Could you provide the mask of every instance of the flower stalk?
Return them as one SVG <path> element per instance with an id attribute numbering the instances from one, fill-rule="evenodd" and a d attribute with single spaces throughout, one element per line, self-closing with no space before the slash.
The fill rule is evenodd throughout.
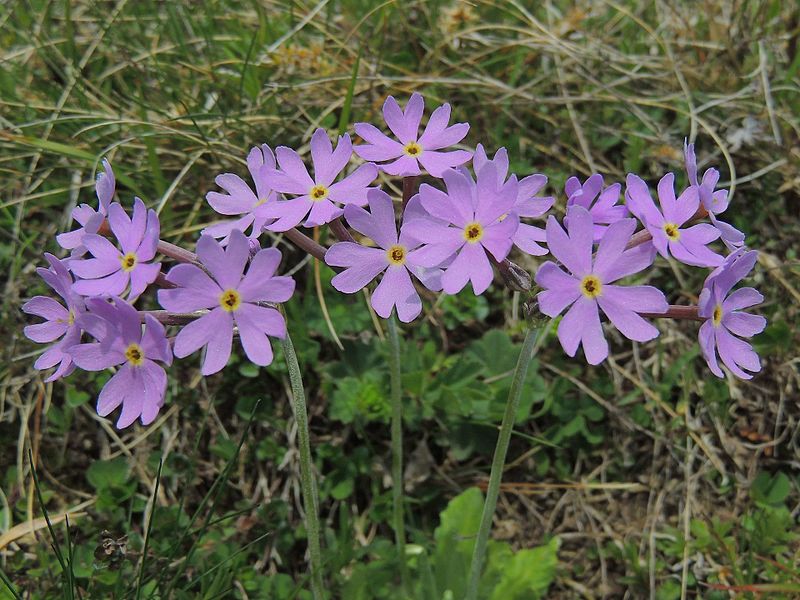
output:
<path id="1" fill-rule="evenodd" d="M 484 506 L 480 524 L 472 557 L 466 600 L 477 600 L 479 583 L 489 536 L 500 488 L 501 480 L 510 439 L 529 365 L 534 354 L 535 345 L 540 329 L 532 328 L 527 331 L 513 376 L 512 382 L 494 454 Z"/>
<path id="2" fill-rule="evenodd" d="M 402 589 L 406 589 L 407 576 L 405 558 L 405 540 L 403 494 L 403 441 L 402 422 L 403 418 L 400 350 L 400 344 L 396 318 L 393 314 L 387 321 L 391 393 L 391 411 L 392 495 L 393 505 L 392 518 L 401 577 Z"/>
<path id="3" fill-rule="evenodd" d="M 301 480 L 301 489 L 303 498 L 310 563 L 312 593 L 315 600 L 321 600 L 325 598 L 322 574 L 322 560 L 321 555 L 319 513 L 316 486 L 313 478 L 307 410 L 304 389 L 297 357 L 288 331 L 281 343 L 288 370 L 292 392 L 292 404 L 295 420 L 297 424 Z"/>

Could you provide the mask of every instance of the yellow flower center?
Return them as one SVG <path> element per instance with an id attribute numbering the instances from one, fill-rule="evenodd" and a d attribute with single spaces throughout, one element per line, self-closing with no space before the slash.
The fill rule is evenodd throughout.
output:
<path id="1" fill-rule="evenodd" d="M 463 232 L 464 239 L 469 243 L 475 243 L 479 242 L 482 238 L 484 234 L 483 228 L 481 224 L 477 222 L 473 222 L 466 225 Z"/>
<path id="2" fill-rule="evenodd" d="M 404 264 L 406 260 L 406 248 L 401 245 L 394 245 L 387 250 L 387 257 L 391 264 L 399 266 Z"/>
<path id="3" fill-rule="evenodd" d="M 69 312 L 67 322 L 69 326 L 73 325 L 75 321 L 75 315 L 73 310 L 69 310 Z"/>
<path id="4" fill-rule="evenodd" d="M 719 326 L 723 317 L 723 313 L 722 306 L 718 304 L 715 306 L 712 317 L 712 321 L 714 326 Z"/>
<path id="5" fill-rule="evenodd" d="M 228 312 L 234 312 L 241 306 L 241 297 L 238 291 L 233 289 L 227 289 L 221 295 L 219 301 L 221 307 Z"/>
<path id="6" fill-rule="evenodd" d="M 130 252 L 120 257 L 120 261 L 123 271 L 128 272 L 132 271 L 135 267 L 137 263 L 137 257 L 135 253 Z"/>
<path id="7" fill-rule="evenodd" d="M 677 224 L 671 223 L 665 223 L 663 227 L 664 231 L 668 238 L 672 241 L 678 241 L 681 235 Z"/>
<path id="8" fill-rule="evenodd" d="M 588 298 L 592 299 L 601 295 L 602 291 L 602 285 L 598 277 L 594 275 L 588 275 L 583 278 L 580 286 L 581 292 Z"/>
<path id="9" fill-rule="evenodd" d="M 415 157 L 419 156 L 422 152 L 422 147 L 416 142 L 410 142 L 404 147 L 403 152 L 410 157 Z"/>
<path id="10" fill-rule="evenodd" d="M 131 343 L 127 348 L 125 352 L 125 356 L 128 362 L 134 366 L 140 366 L 144 361 L 145 357 L 144 353 L 142 349 L 139 345 L 135 343 Z"/>
<path id="11" fill-rule="evenodd" d="M 311 190 L 309 194 L 312 201 L 321 201 L 325 199 L 329 194 L 328 188 L 322 185 L 315 185 Z"/>
<path id="12" fill-rule="evenodd" d="M 268 198 L 264 197 L 266 198 L 259 199 L 255 204 L 253 208 L 256 208 L 261 206 L 268 202 Z"/>

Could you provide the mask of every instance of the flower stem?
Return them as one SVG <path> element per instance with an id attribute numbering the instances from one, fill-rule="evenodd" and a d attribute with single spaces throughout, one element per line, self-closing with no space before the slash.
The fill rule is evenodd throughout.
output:
<path id="1" fill-rule="evenodd" d="M 396 319 L 394 314 L 387 320 L 388 326 L 388 339 L 392 411 L 391 415 L 392 485 L 393 513 L 393 526 L 395 534 L 396 546 L 400 570 L 402 590 L 406 591 L 407 575 L 405 553 L 405 539 L 403 497 L 403 443 L 402 420 L 403 416 L 400 353 L 400 345 Z"/>
<path id="2" fill-rule="evenodd" d="M 507 452 L 512 431 L 519 405 L 520 397 L 527 373 L 528 367 L 534 353 L 535 343 L 539 333 L 539 328 L 532 328 L 527 331 L 514 373 L 492 463 L 491 471 L 480 525 L 473 553 L 467 591 L 466 600 L 477 600 L 479 583 L 485 554 L 500 487 Z"/>
<path id="3" fill-rule="evenodd" d="M 319 510 L 315 484 L 313 477 L 307 410 L 300 368 L 292 342 L 287 332 L 286 336 L 281 342 L 288 370 L 292 392 L 292 403 L 294 415 L 298 430 L 298 435 L 301 481 L 301 489 L 303 497 L 308 544 L 310 558 L 311 586 L 314 599 L 321 600 L 325 598 L 322 575 L 322 566 L 320 540 Z"/>

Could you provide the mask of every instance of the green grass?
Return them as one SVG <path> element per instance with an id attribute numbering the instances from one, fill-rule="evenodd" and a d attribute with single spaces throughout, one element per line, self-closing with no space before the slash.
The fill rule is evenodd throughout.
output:
<path id="1" fill-rule="evenodd" d="M 756 341 L 765 369 L 751 382 L 714 379 L 698 355 L 694 323 L 662 323 L 659 342 L 634 348 L 611 336 L 614 359 L 595 369 L 565 357 L 551 332 L 526 380 L 495 522 L 498 564 L 523 564 L 522 552 L 557 548 L 558 562 L 546 597 L 757 597 L 791 598 L 800 584 L 796 505 L 800 486 L 797 456 L 798 235 L 800 98 L 799 10 L 788 2 L 707 0 L 701 3 L 445 1 L 372 2 L 368 0 L 203 2 L 21 0 L 0 5 L 0 267 L 6 275 L 0 315 L 4 340 L 0 397 L 1 534 L 48 514 L 54 525 L 11 539 L 0 551 L 0 596 L 100 598 L 309 598 L 300 484 L 286 370 L 279 352 L 272 367 L 260 370 L 238 356 L 223 374 L 201 380 L 195 358 L 172 368 L 167 403 L 156 426 L 118 431 L 92 411 L 104 375 L 80 373 L 50 386 L 31 368 L 38 349 L 22 337 L 22 302 L 44 289 L 34 274 L 44 251 L 57 252 L 54 235 L 68 229 L 73 204 L 94 201 L 93 176 L 103 156 L 113 163 L 122 200 L 138 195 L 160 212 L 163 238 L 189 246 L 214 215 L 203 200 L 221 171 L 243 173 L 245 153 L 254 144 L 302 146 L 317 126 L 352 132 L 352 122 L 377 120 L 384 96 L 424 92 L 429 107 L 448 100 L 457 119 L 471 122 L 468 145 L 507 146 L 516 173 L 545 172 L 562 211 L 565 178 L 599 171 L 617 182 L 631 169 L 652 181 L 671 169 L 682 179 L 682 139 L 695 137 L 701 162 L 718 166 L 734 191 L 729 217 L 762 253 L 754 282 L 764 294 L 769 327 Z M 382 343 L 361 297 L 333 294 L 328 269 L 320 269 L 325 302 L 344 351 L 332 341 L 308 265 L 297 272 L 298 291 L 286 310 L 308 393 L 312 447 L 318 465 L 325 571 L 334 598 L 393 598 L 398 570 L 392 547 L 387 368 Z M 523 329 L 511 293 L 496 285 L 485 297 L 426 298 L 424 319 L 403 331 L 407 481 L 406 525 L 421 592 L 435 596 L 464 561 L 440 548 L 445 531 L 461 531 L 445 508 L 471 486 L 484 484 Z M 704 276 L 696 269 L 662 263 L 650 276 L 676 304 L 694 301 Z M 281 240 L 287 269 L 304 257 Z M 67 525 L 54 517 L 83 504 Z M 520 264 L 533 271 L 538 261 L 523 257 Z M 398 180 L 383 186 L 399 198 Z"/>

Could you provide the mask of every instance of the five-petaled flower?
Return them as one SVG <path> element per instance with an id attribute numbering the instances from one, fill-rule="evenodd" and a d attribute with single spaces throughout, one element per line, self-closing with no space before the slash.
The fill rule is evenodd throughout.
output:
<path id="1" fill-rule="evenodd" d="M 34 363 L 34 368 L 41 370 L 58 365 L 56 369 L 45 381 L 53 381 L 70 374 L 75 368 L 72 359 L 66 349 L 80 342 L 82 330 L 76 323 L 76 318 L 85 311 L 83 298 L 72 290 L 73 279 L 64 262 L 46 252 L 45 257 L 50 264 L 50 268 L 37 268 L 37 274 L 64 300 L 64 305 L 52 298 L 44 296 L 35 296 L 21 307 L 24 312 L 42 317 L 47 321 L 43 323 L 29 325 L 24 328 L 24 335 L 36 343 L 49 343 L 59 340 L 45 351 Z"/>
<path id="2" fill-rule="evenodd" d="M 164 403 L 167 384 L 166 372 L 155 360 L 169 366 L 172 361 L 172 352 L 163 327 L 152 315 L 145 315 L 143 331 L 139 313 L 128 303 L 117 297 L 102 298 L 94 297 L 86 300 L 87 311 L 77 318 L 78 325 L 98 341 L 71 346 L 69 350 L 76 365 L 82 369 L 92 371 L 104 370 L 116 366 L 120 367 L 104 386 L 98 397 L 97 411 L 100 416 L 106 417 L 121 404 L 123 409 L 115 426 L 121 429 L 130 426 L 138 417 L 144 426 L 154 421 Z"/>
<path id="3" fill-rule="evenodd" d="M 191 264 L 181 264 L 172 268 L 165 278 L 177 288 L 158 290 L 158 301 L 167 310 L 186 314 L 207 308 L 211 310 L 182 328 L 175 339 L 174 352 L 176 357 L 182 358 L 205 346 L 206 352 L 201 371 L 203 375 L 213 374 L 225 367 L 230 356 L 235 324 L 245 353 L 251 362 L 265 367 L 272 362 L 273 354 L 268 337 L 285 338 L 286 326 L 283 317 L 277 309 L 261 304 L 286 302 L 294 292 L 295 282 L 290 276 L 274 276 L 281 259 L 281 252 L 274 248 L 259 250 L 250 262 L 247 273 L 243 275 L 250 256 L 250 246 L 243 232 L 233 230 L 225 249 L 210 236 L 201 236 L 197 246 L 197 255 L 204 268 Z"/>
<path id="4" fill-rule="evenodd" d="M 215 177 L 215 182 L 225 193 L 211 191 L 206 196 L 207 203 L 219 214 L 237 216 L 237 218 L 214 224 L 203 229 L 202 233 L 220 239 L 223 245 L 227 244 L 231 231 L 238 230 L 245 232 L 250 228 L 249 239 L 257 239 L 262 234 L 265 225 L 273 221 L 268 215 L 269 206 L 277 200 L 277 193 L 271 189 L 267 181 L 267 171 L 276 168 L 276 161 L 272 150 L 266 143 L 251 149 L 247 157 L 248 170 L 255 185 L 255 192 L 240 176 L 230 173 L 224 173 Z"/>
<path id="5" fill-rule="evenodd" d="M 307 216 L 304 227 L 312 227 L 328 223 L 344 213 L 340 205 L 353 204 L 366 205 L 368 185 L 377 177 L 377 168 L 370 163 L 360 165 L 355 171 L 336 183 L 336 179 L 346 167 L 352 156 L 352 146 L 349 135 L 340 136 L 335 150 L 325 130 L 319 127 L 313 134 L 310 145 L 314 174 L 312 178 L 300 157 L 294 150 L 281 146 L 275 148 L 279 169 L 266 169 L 265 181 L 274 191 L 297 196 L 289 200 L 267 203 L 264 215 L 277 219 L 266 228 L 278 232 L 286 231 L 296 226 Z"/>
<path id="6" fill-rule="evenodd" d="M 697 190 L 701 204 L 707 212 L 712 223 L 720 232 L 722 240 L 729 249 L 735 249 L 743 245 L 745 237 L 743 233 L 730 224 L 717 219 L 717 215 L 727 210 L 729 203 L 728 190 L 715 190 L 720 174 L 716 168 L 710 168 L 705 171 L 700 182 L 698 180 L 697 163 L 694 145 L 685 141 L 684 147 L 685 163 L 690 186 Z"/>
<path id="7" fill-rule="evenodd" d="M 160 263 L 151 263 L 155 255 L 159 239 L 160 229 L 158 217 L 155 211 L 147 209 L 141 199 L 136 198 L 134 203 L 133 218 L 129 218 L 119 203 L 111 203 L 108 212 L 108 224 L 119 245 L 119 249 L 103 236 L 96 234 L 86 234 L 83 238 L 83 243 L 94 258 L 69 260 L 69 268 L 79 279 L 73 286 L 74 291 L 85 296 L 108 295 L 120 296 L 129 287 L 128 300 L 132 302 L 142 294 L 148 285 L 154 282 L 160 271 Z"/>
<path id="8" fill-rule="evenodd" d="M 370 212 L 353 205 L 345 207 L 345 218 L 351 227 L 377 244 L 377 248 L 350 242 L 335 243 L 326 253 L 325 260 L 328 265 L 347 268 L 333 277 L 331 282 L 334 288 L 344 293 L 353 293 L 361 289 L 383 272 L 383 277 L 371 296 L 371 304 L 380 317 L 389 318 L 393 308 L 397 309 L 398 318 L 404 322 L 411 322 L 421 313 L 422 303 L 409 274 L 413 274 L 434 291 L 441 289 L 441 285 L 435 285 L 436 278 L 426 277 L 422 274 L 427 270 L 416 260 L 419 243 L 402 233 L 398 236 L 393 203 L 390 197 L 383 191 L 371 190 L 368 197 Z"/>
<path id="9" fill-rule="evenodd" d="M 366 143 L 355 147 L 355 151 L 362 159 L 380 164 L 380 168 L 387 174 L 406 177 L 420 175 L 423 169 L 435 177 L 441 177 L 445 170 L 461 165 L 470 160 L 472 153 L 462 150 L 444 152 L 442 149 L 458 143 L 468 134 L 469 123 L 457 123 L 449 126 L 451 107 L 446 103 L 434 110 L 423 133 L 419 136 L 419 128 L 424 109 L 424 98 L 418 93 L 413 93 L 403 111 L 391 95 L 386 100 L 383 107 L 384 119 L 397 140 L 388 137 L 370 123 L 355 123 L 354 130 Z"/>
<path id="10" fill-rule="evenodd" d="M 658 336 L 658 329 L 643 319 L 638 313 L 664 313 L 668 307 L 664 294 L 653 286 L 621 286 L 613 283 L 619 279 L 639 272 L 652 264 L 655 254 L 652 246 L 644 244 L 625 250 L 636 227 L 635 219 L 623 219 L 609 226 L 600 242 L 596 255 L 592 254 L 593 221 L 588 211 L 581 206 L 573 206 L 568 209 L 567 233 L 562 228 L 554 216 L 549 217 L 546 228 L 548 246 L 553 256 L 568 270 L 569 275 L 553 262 L 543 263 L 534 280 L 545 289 L 537 295 L 540 311 L 553 318 L 571 306 L 558 326 L 558 336 L 562 346 L 569 356 L 575 356 L 578 346 L 582 345 L 587 361 L 595 366 L 608 357 L 608 345 L 603 333 L 599 313 L 600 309 L 624 336 L 635 341 L 649 341 Z"/>
<path id="11" fill-rule="evenodd" d="M 718 364 L 717 353 L 732 374 L 744 379 L 751 379 L 752 375 L 745 371 L 756 372 L 761 370 L 760 359 L 750 344 L 740 337 L 751 337 L 763 331 L 766 326 L 766 320 L 763 316 L 746 313 L 741 310 L 760 304 L 764 298 L 756 289 L 749 287 L 741 288 L 731 293 L 732 288 L 740 281 L 745 278 L 755 265 L 758 253 L 742 249 L 730 255 L 722 266 L 707 278 L 699 299 L 699 314 L 706 319 L 699 331 L 699 341 L 701 349 L 711 371 L 718 377 L 723 378 L 723 373 Z"/>
<path id="12" fill-rule="evenodd" d="M 63 248 L 71 251 L 71 257 L 81 257 L 87 252 L 83 242 L 84 234 L 96 234 L 100 229 L 107 215 L 110 204 L 115 192 L 116 180 L 110 164 L 106 158 L 102 160 L 104 171 L 97 175 L 95 189 L 98 200 L 98 210 L 93 209 L 90 205 L 84 203 L 74 208 L 72 212 L 72 218 L 82 226 L 70 232 L 60 234 L 56 236 L 57 243 Z"/>
<path id="13" fill-rule="evenodd" d="M 712 225 L 703 223 L 684 228 L 682 227 L 696 215 L 700 202 L 697 190 L 689 186 L 676 200 L 674 189 L 674 174 L 668 173 L 659 181 L 657 190 L 661 211 L 655 206 L 646 183 L 636 175 L 628 174 L 626 196 L 628 209 L 641 221 L 652 236 L 653 243 L 660 254 L 665 258 L 669 258 L 670 254 L 679 261 L 689 265 L 700 266 L 719 266 L 724 258 L 706 246 L 720 237 L 719 230 Z"/>
<path id="14" fill-rule="evenodd" d="M 602 174 L 592 174 L 582 185 L 577 177 L 570 177 L 565 184 L 565 192 L 567 196 L 567 207 L 578 204 L 590 212 L 594 224 L 593 231 L 594 241 L 599 242 L 609 225 L 627 216 L 628 210 L 624 204 L 618 204 L 621 191 L 621 184 L 615 183 L 605 188 Z"/>
<path id="15" fill-rule="evenodd" d="M 540 174 L 533 174 L 518 180 L 517 195 L 516 200 L 512 207 L 513 212 L 520 218 L 536 218 L 541 217 L 551 208 L 555 201 L 555 197 L 550 196 L 546 197 L 536 195 L 547 182 L 547 176 Z M 524 252 L 537 256 L 547 255 L 547 249 L 539 243 L 546 241 L 546 236 L 543 228 L 526 223 L 520 222 L 513 239 L 514 245 Z M 473 166 L 476 173 L 480 171 L 486 164 L 494 164 L 500 186 L 504 183 L 509 169 L 509 161 L 507 152 L 504 147 L 497 150 L 493 159 L 489 160 L 482 145 L 478 144 L 473 159 Z"/>
<path id="16" fill-rule="evenodd" d="M 476 295 L 482 294 L 492 282 L 493 270 L 487 252 L 498 262 L 506 258 L 512 247 L 519 220 L 513 208 L 517 200 L 518 183 L 515 175 L 501 185 L 495 164 L 486 164 L 477 174 L 477 180 L 474 184 L 468 175 L 451 169 L 444 172 L 443 176 L 447 189 L 446 193 L 426 184 L 421 185 L 419 195 L 425 211 L 434 218 L 415 218 L 404 223 L 401 230 L 425 245 L 416 252 L 415 260 L 421 265 L 428 267 L 439 267 L 455 256 L 446 267 L 442 279 L 443 290 L 449 294 L 459 293 L 470 281 Z"/>

